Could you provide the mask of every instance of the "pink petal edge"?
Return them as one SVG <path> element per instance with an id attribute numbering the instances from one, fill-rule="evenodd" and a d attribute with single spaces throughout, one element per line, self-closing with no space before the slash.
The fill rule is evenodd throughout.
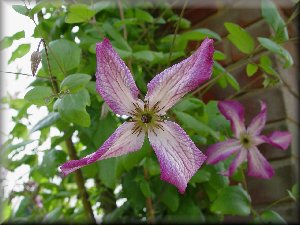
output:
<path id="1" fill-rule="evenodd" d="M 115 132 L 111 135 L 97 151 L 81 159 L 77 160 L 71 160 L 67 162 L 60 166 L 61 171 L 65 176 L 74 171 L 82 167 L 90 164 L 96 162 L 96 161 L 119 156 L 135 151 L 139 150 L 142 146 L 144 139 L 146 133 L 142 132 L 138 135 L 139 134 L 132 134 L 132 130 L 134 126 L 134 122 L 125 122 L 117 128 Z"/>
<path id="2" fill-rule="evenodd" d="M 274 171 L 271 165 L 259 151 L 257 148 L 258 147 L 254 147 L 250 149 L 249 148 L 247 157 L 248 161 L 248 174 L 249 176 L 253 176 L 259 178 L 265 179 L 269 179 L 274 175 Z"/>
<path id="3" fill-rule="evenodd" d="M 201 45 L 190 57 L 171 67 L 166 69 L 162 72 L 154 77 L 147 85 L 148 91 L 145 97 L 145 101 L 149 101 L 149 106 L 152 107 L 157 103 L 159 108 L 159 114 L 163 115 L 169 109 L 184 96 L 184 95 L 198 87 L 199 85 L 210 78 L 212 73 L 213 61 L 213 54 L 214 50 L 213 43 L 213 39 L 206 38 Z"/>
<path id="4" fill-rule="evenodd" d="M 138 97 L 139 91 L 136 85 L 132 75 L 130 71 L 118 54 L 113 48 L 108 39 L 106 38 L 101 42 L 96 44 L 97 71 L 96 72 L 96 88 L 99 93 L 114 112 L 120 115 L 125 115 L 129 116 L 131 111 L 135 109 L 133 103 L 139 103 Z"/>
<path id="5" fill-rule="evenodd" d="M 267 114 L 267 108 L 265 102 L 261 101 L 260 102 L 261 106 L 261 110 L 260 112 L 257 116 L 253 118 L 249 125 L 247 129 L 248 132 L 253 135 L 257 135 L 260 134 L 264 127 L 266 122 Z"/>
<path id="6" fill-rule="evenodd" d="M 231 155 L 237 152 L 241 149 L 241 146 L 239 141 L 235 139 L 231 139 L 211 145 L 206 151 L 205 153 L 207 156 L 208 157 L 206 161 L 207 164 L 215 164 L 226 159 L 227 158 Z"/>
<path id="7" fill-rule="evenodd" d="M 189 137 L 181 127 L 177 124 L 170 121 L 160 122 L 162 129 L 156 128 L 154 132 L 150 130 L 148 136 L 150 142 L 157 156 L 160 165 L 161 173 L 161 179 L 167 182 L 176 186 L 181 194 L 184 193 L 188 183 L 191 178 L 201 166 L 207 157 L 198 149 Z"/>
<path id="8" fill-rule="evenodd" d="M 229 120 L 231 124 L 231 128 L 233 131 L 236 138 L 239 138 L 240 133 L 245 131 L 244 118 L 244 108 L 239 102 L 230 100 L 226 100 L 224 101 L 219 101 L 218 103 L 218 107 L 220 111 L 224 116 L 227 120 Z"/>

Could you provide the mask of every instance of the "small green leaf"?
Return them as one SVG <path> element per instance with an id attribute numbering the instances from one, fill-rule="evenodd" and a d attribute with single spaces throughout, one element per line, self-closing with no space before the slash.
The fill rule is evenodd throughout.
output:
<path id="1" fill-rule="evenodd" d="M 276 6 L 272 1 L 268 0 L 262 0 L 261 3 L 262 16 L 267 22 L 271 26 L 275 33 L 275 40 L 278 40 L 280 43 L 289 39 L 288 32 L 286 25 L 284 21 L 281 17 L 279 12 Z"/>
<path id="2" fill-rule="evenodd" d="M 204 123 L 190 115 L 184 112 L 180 112 L 174 111 L 174 112 L 179 120 L 180 121 L 186 126 L 194 130 L 200 134 L 207 135 L 207 133 L 208 133 L 218 140 L 219 138 L 219 134 L 213 130 L 208 126 Z"/>
<path id="3" fill-rule="evenodd" d="M 115 158 L 110 158 L 108 159 L 99 161 L 97 164 L 98 164 L 98 171 L 99 177 L 105 186 L 114 189 L 116 185 L 116 175 L 117 163 L 117 159 Z"/>
<path id="4" fill-rule="evenodd" d="M 96 13 L 96 11 L 92 10 L 87 6 L 89 5 L 81 4 L 71 4 L 68 10 L 65 20 L 66 23 L 77 23 L 88 22 Z"/>
<path id="5" fill-rule="evenodd" d="M 146 11 L 138 8 L 135 8 L 134 10 L 135 14 L 135 18 L 137 18 L 139 20 L 144 21 L 149 23 L 153 23 L 154 20 L 152 15 Z"/>
<path id="6" fill-rule="evenodd" d="M 74 74 L 67 76 L 62 82 L 60 86 L 61 89 L 64 90 L 70 90 L 71 93 L 75 93 L 85 87 L 86 84 L 91 80 L 91 76 L 86 74 Z"/>
<path id="7" fill-rule="evenodd" d="M 123 37 L 110 23 L 106 22 L 103 24 L 103 28 L 106 33 L 112 38 L 116 41 L 116 43 L 112 43 L 114 47 L 116 47 L 129 52 L 132 52 L 132 50 L 128 43 L 127 42 Z"/>
<path id="8" fill-rule="evenodd" d="M 86 127 L 90 126 L 90 117 L 86 110 L 86 106 L 91 104 L 90 103 L 90 97 L 88 91 L 85 89 L 83 89 L 74 94 L 68 94 L 63 97 L 57 104 L 58 111 L 62 119 L 68 122 L 74 123 L 84 127 Z"/>
<path id="9" fill-rule="evenodd" d="M 227 37 L 240 51 L 246 54 L 250 54 L 254 49 L 254 40 L 250 34 L 244 29 L 239 26 L 239 25 L 232 23 L 227 22 L 223 24 L 225 25 L 225 27 L 229 33 L 229 34 Z"/>
<path id="10" fill-rule="evenodd" d="M 266 210 L 268 211 L 264 211 L 260 216 L 261 221 L 262 220 L 261 222 L 268 224 L 287 224 L 287 222 L 276 212 L 272 210 Z"/>
<path id="11" fill-rule="evenodd" d="M 239 84 L 235 78 L 236 77 L 233 77 L 230 73 L 226 73 L 225 77 L 227 81 L 230 85 L 231 86 L 237 91 L 241 90 L 240 89 L 240 88 Z"/>
<path id="12" fill-rule="evenodd" d="M 12 8 L 17 12 L 20 14 L 27 16 L 29 12 L 28 8 L 26 6 L 20 5 L 13 5 Z"/>
<path id="13" fill-rule="evenodd" d="M 250 198 L 247 192 L 244 190 L 239 186 L 226 186 L 219 190 L 217 198 L 214 201 L 211 206 L 211 211 L 217 213 L 233 215 L 238 215 L 245 216 L 249 215 L 251 210 L 250 205 Z"/>
<path id="14" fill-rule="evenodd" d="M 64 162 L 66 161 L 66 153 L 64 152 L 65 151 L 52 149 L 45 152 L 42 163 L 39 169 L 40 173 L 47 177 L 52 177 L 56 174 L 58 174 L 58 166 Z"/>
<path id="15" fill-rule="evenodd" d="M 257 72 L 258 68 L 257 64 L 252 63 L 248 63 L 246 69 L 247 76 L 250 77 L 252 76 Z"/>
<path id="16" fill-rule="evenodd" d="M 50 51 L 48 51 L 50 64 L 52 73 L 54 75 L 59 79 L 63 80 L 64 76 L 78 67 L 80 63 L 81 54 L 81 50 L 77 44 L 68 40 L 62 39 L 57 39 L 59 40 L 50 41 L 49 46 Z M 45 52 L 43 49 L 42 56 L 42 67 L 45 72 L 48 73 L 48 66 Z"/>
<path id="17" fill-rule="evenodd" d="M 199 28 L 201 29 L 196 29 L 182 33 L 180 37 L 180 39 L 191 40 L 202 40 L 206 38 L 206 37 L 211 38 L 213 38 L 219 41 L 221 40 L 221 37 L 217 33 L 205 28 Z"/>
<path id="18" fill-rule="evenodd" d="M 226 59 L 226 55 L 222 52 L 217 50 L 215 50 L 213 55 L 213 59 L 216 60 L 221 61 Z"/>
<path id="19" fill-rule="evenodd" d="M 38 130 L 40 130 L 50 126 L 54 124 L 60 117 L 59 113 L 57 112 L 50 112 L 48 115 L 36 123 L 33 127 L 30 132 L 32 133 Z"/>
<path id="20" fill-rule="evenodd" d="M 28 101 L 33 104 L 40 106 L 47 105 L 51 102 L 52 98 L 50 97 L 53 95 L 52 90 L 50 87 L 42 86 L 35 86 L 35 87 L 26 93 L 24 99 Z"/>
<path id="21" fill-rule="evenodd" d="M 0 42 L 0 50 L 2 50 L 11 46 L 14 40 L 18 40 L 25 37 L 25 32 L 23 31 L 21 31 L 16 33 L 12 36 L 8 37 L 4 37 Z"/>
<path id="22" fill-rule="evenodd" d="M 151 197 L 152 192 L 151 191 L 150 186 L 148 182 L 144 180 L 143 179 L 140 183 L 140 188 L 142 192 L 146 198 L 149 197 Z"/>
<path id="23" fill-rule="evenodd" d="M 12 54 L 8 62 L 9 64 L 15 60 L 15 59 L 20 58 L 21 58 L 29 52 L 30 48 L 30 44 L 22 44 L 17 47 L 17 48 Z"/>
<path id="24" fill-rule="evenodd" d="M 293 65 L 293 59 L 288 51 L 278 44 L 271 40 L 267 38 L 265 38 L 259 37 L 258 40 L 262 46 L 271 51 L 272 52 L 277 54 L 283 58 L 285 62 L 284 64 L 284 68 L 286 68 L 292 65 Z"/>
<path id="25" fill-rule="evenodd" d="M 179 194 L 177 190 L 174 186 L 168 185 L 163 191 L 160 198 L 161 202 L 165 204 L 171 212 L 175 212 L 178 209 L 179 205 Z"/>
<path id="26" fill-rule="evenodd" d="M 207 171 L 203 169 L 200 170 L 199 169 L 191 179 L 190 182 L 195 183 L 201 183 L 209 181 L 209 180 L 211 176 L 211 174 Z"/>

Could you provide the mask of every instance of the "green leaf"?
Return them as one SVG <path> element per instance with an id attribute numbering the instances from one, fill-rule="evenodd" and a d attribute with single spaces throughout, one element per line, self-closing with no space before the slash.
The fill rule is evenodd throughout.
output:
<path id="1" fill-rule="evenodd" d="M 50 112 L 48 115 L 36 123 L 33 127 L 30 132 L 32 133 L 38 130 L 40 130 L 50 126 L 54 124 L 60 117 L 59 113 L 57 112 Z"/>
<path id="2" fill-rule="evenodd" d="M 23 31 L 21 31 L 16 33 L 12 36 L 8 37 L 7 36 L 3 38 L 0 42 L 0 50 L 2 50 L 11 46 L 14 40 L 18 40 L 25 37 L 25 32 Z"/>
<path id="3" fill-rule="evenodd" d="M 203 169 L 200 170 L 199 169 L 191 179 L 190 182 L 193 183 L 201 183 L 209 181 L 209 180 L 211 176 L 211 174 L 207 171 Z"/>
<path id="4" fill-rule="evenodd" d="M 105 186 L 110 187 L 108 188 L 114 189 L 116 185 L 116 174 L 117 162 L 117 158 L 111 158 L 103 160 L 102 160 L 97 163 L 98 165 L 98 171 L 99 177 Z"/>
<path id="5" fill-rule="evenodd" d="M 226 73 L 225 77 L 228 83 L 237 91 L 241 90 L 240 89 L 239 83 L 237 81 L 230 73 Z"/>
<path id="6" fill-rule="evenodd" d="M 31 103 L 39 106 L 48 105 L 51 101 L 52 100 L 51 97 L 53 95 L 52 90 L 50 87 L 44 86 L 35 86 L 34 88 L 29 91 L 25 94 L 24 99 Z"/>
<path id="7" fill-rule="evenodd" d="M 61 90 L 66 90 L 68 89 L 71 93 L 75 93 L 85 87 L 90 80 L 91 80 L 91 76 L 86 74 L 81 74 L 77 73 L 79 74 L 73 74 L 66 77 L 62 82 L 60 86 Z"/>
<path id="8" fill-rule="evenodd" d="M 250 54 L 254 49 L 254 40 L 250 34 L 244 29 L 239 26 L 239 25 L 232 23 L 227 22 L 223 24 L 225 25 L 225 27 L 229 33 L 229 34 L 227 37 L 240 51 L 246 54 Z"/>
<path id="9" fill-rule="evenodd" d="M 175 223 L 175 224 L 178 223 L 186 224 L 187 222 L 192 223 L 198 224 L 206 222 L 205 219 L 205 217 L 202 212 L 199 206 L 195 204 L 195 203 L 190 197 L 186 197 L 186 195 L 182 197 L 181 196 L 180 203 L 178 209 L 178 210 L 172 215 L 167 216 L 170 218 L 170 222 Z"/>
<path id="10" fill-rule="evenodd" d="M 276 6 L 272 1 L 268 0 L 262 0 L 261 3 L 262 16 L 272 28 L 274 30 L 275 34 L 275 40 L 281 42 L 285 41 L 289 39 L 288 35 L 288 31 L 286 25 L 284 21 L 281 17 L 279 12 Z"/>
<path id="11" fill-rule="evenodd" d="M 114 47 L 121 48 L 123 50 L 127 51 L 132 52 L 132 50 L 130 46 L 129 46 L 127 42 L 123 37 L 110 23 L 106 22 L 103 24 L 103 28 L 106 33 L 112 38 L 116 41 Z M 112 44 L 114 44 L 113 42 Z"/>
<path id="12" fill-rule="evenodd" d="M 138 8 L 136 8 L 134 9 L 135 17 L 136 18 L 141 21 L 144 21 L 149 23 L 153 23 L 154 20 L 152 15 L 146 11 Z"/>
<path id="13" fill-rule="evenodd" d="M 276 212 L 272 210 L 266 210 L 268 211 L 264 211 L 260 216 L 261 221 L 262 220 L 261 222 L 269 224 L 287 224 L 287 222 Z"/>
<path id="14" fill-rule="evenodd" d="M 175 212 L 178 209 L 179 205 L 179 194 L 177 190 L 174 186 L 168 185 L 164 188 L 162 195 L 161 193 L 160 201 L 165 204 L 171 212 Z"/>
<path id="15" fill-rule="evenodd" d="M 246 69 L 247 76 L 250 77 L 254 75 L 257 71 L 258 69 L 258 65 L 254 63 L 248 63 Z"/>
<path id="16" fill-rule="evenodd" d="M 204 107 L 204 103 L 199 99 L 194 97 L 192 97 L 189 96 L 184 98 L 173 107 L 173 110 L 178 111 L 184 111 L 195 110 L 199 111 Z"/>
<path id="17" fill-rule="evenodd" d="M 145 198 L 140 188 L 140 186 L 138 182 L 137 183 L 135 179 L 138 175 L 139 176 L 138 172 L 134 170 L 132 170 L 127 173 L 124 174 L 124 176 L 122 176 L 122 183 L 123 191 L 130 204 L 135 210 L 139 210 L 143 209 L 144 206 L 145 208 Z"/>
<path id="18" fill-rule="evenodd" d="M 63 209 L 63 207 L 61 206 L 59 206 L 53 209 L 53 210 L 46 214 L 42 222 L 57 221 L 62 213 Z"/>
<path id="19" fill-rule="evenodd" d="M 140 188 L 142 192 L 146 198 L 149 197 L 151 197 L 152 192 L 151 191 L 149 183 L 145 180 L 142 180 L 140 183 Z"/>
<path id="20" fill-rule="evenodd" d="M 207 37 L 209 38 L 213 38 L 219 41 L 223 40 L 222 39 L 219 34 L 218 34 L 215 32 L 205 28 L 199 28 L 201 29 L 196 29 L 182 33 L 180 37 L 180 39 L 191 40 L 203 40 Z"/>
<path id="21" fill-rule="evenodd" d="M 213 59 L 216 60 L 221 61 L 226 59 L 226 55 L 222 52 L 217 50 L 214 51 Z"/>
<path id="22" fill-rule="evenodd" d="M 48 151 L 45 152 L 42 163 L 39 170 L 42 175 L 48 177 L 52 177 L 56 174 L 58 174 L 58 167 L 63 163 L 66 161 L 66 154 L 64 151 L 52 149 Z"/>
<path id="23" fill-rule="evenodd" d="M 0 202 L 1 206 L 0 221 L 1 225 L 2 224 L 7 221 L 10 217 L 12 213 L 12 209 L 10 204 L 12 204 L 7 200 Z"/>
<path id="24" fill-rule="evenodd" d="M 284 68 L 291 67 L 289 66 L 293 65 L 293 59 L 288 51 L 278 44 L 271 40 L 267 38 L 259 37 L 258 40 L 262 46 L 271 51 L 272 52 L 277 54 L 283 58 L 285 62 L 284 64 Z"/>
<path id="25" fill-rule="evenodd" d="M 74 94 L 68 94 L 63 97 L 57 104 L 58 111 L 62 119 L 68 122 L 77 124 L 81 126 L 86 127 L 90 126 L 90 117 L 86 110 L 86 106 L 90 106 L 90 97 L 88 91 L 85 89 L 83 89 Z"/>
<path id="26" fill-rule="evenodd" d="M 210 207 L 212 212 L 224 214 L 245 216 L 249 215 L 251 210 L 250 199 L 248 193 L 239 186 L 226 186 L 220 190 L 217 197 Z"/>
<path id="27" fill-rule="evenodd" d="M 17 48 L 12 54 L 8 62 L 9 64 L 14 61 L 14 60 L 18 58 L 22 58 L 25 55 L 30 51 L 30 44 L 22 44 L 17 47 Z"/>
<path id="28" fill-rule="evenodd" d="M 68 74 L 70 72 L 78 67 L 80 63 L 81 51 L 81 50 L 78 46 L 78 45 L 73 42 L 63 39 L 58 39 L 60 40 L 55 40 L 50 42 L 49 44 L 49 48 L 50 50 L 48 51 L 52 74 L 58 78 L 59 79 L 63 80 L 64 76 Z M 45 51 L 43 49 L 42 56 L 42 65 L 43 69 L 46 73 L 50 73 L 48 71 L 48 65 L 47 63 Z"/>
<path id="29" fill-rule="evenodd" d="M 17 13 L 27 16 L 29 12 L 28 8 L 26 6 L 20 5 L 13 5 L 12 7 Z"/>
<path id="30" fill-rule="evenodd" d="M 81 4 L 71 4 L 68 10 L 65 20 L 66 23 L 77 23 L 88 22 L 96 13 L 96 11 L 92 10 L 87 6 L 89 5 Z"/>
<path id="31" fill-rule="evenodd" d="M 217 133 L 208 126 L 202 122 L 198 120 L 192 116 L 188 114 L 187 113 L 174 111 L 174 112 L 179 120 L 180 121 L 186 126 L 191 129 L 192 129 L 201 134 L 206 135 L 208 133 L 218 140 L 219 138 L 219 137 L 218 133 Z"/>
<path id="32" fill-rule="evenodd" d="M 294 184 L 291 190 L 292 191 L 288 190 L 289 197 L 290 196 L 294 201 L 298 201 L 296 200 L 300 197 L 299 196 L 298 184 L 295 184 L 295 186 Z"/>

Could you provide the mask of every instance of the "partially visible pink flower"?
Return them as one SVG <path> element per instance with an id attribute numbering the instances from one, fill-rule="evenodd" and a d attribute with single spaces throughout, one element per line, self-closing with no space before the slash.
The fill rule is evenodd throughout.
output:
<path id="1" fill-rule="evenodd" d="M 208 156 L 207 160 L 207 164 L 215 164 L 229 157 L 230 155 L 235 154 L 236 156 L 229 167 L 227 171 L 223 172 L 223 175 L 231 176 L 241 163 L 248 160 L 248 175 L 268 179 L 274 175 L 274 170 L 258 149 L 257 146 L 263 143 L 267 143 L 286 151 L 292 138 L 290 133 L 285 131 L 274 131 L 271 135 L 267 136 L 260 134 L 264 127 L 266 122 L 266 104 L 261 101 L 261 111 L 257 116 L 253 118 L 248 127 L 246 129 L 244 122 L 244 108 L 238 101 L 219 101 L 218 106 L 220 111 L 230 123 L 234 134 L 234 138 L 226 140 L 226 141 L 214 144 L 207 149 L 206 154 Z"/>
<path id="2" fill-rule="evenodd" d="M 196 88 L 202 83 L 211 77 L 213 61 L 213 40 L 207 38 L 202 43 L 200 47 L 190 57 L 175 65 L 165 70 L 153 78 L 148 84 L 148 91 L 144 100 L 138 99 L 139 91 L 128 68 L 113 48 L 108 39 L 96 44 L 97 67 L 96 78 L 97 90 L 115 114 L 131 116 L 131 120 L 122 124 L 104 143 L 97 151 L 79 160 L 72 160 L 63 164 L 60 168 L 65 176 L 66 175 L 82 167 L 100 160 L 118 156 L 139 150 L 143 146 L 144 137 L 148 135 L 149 140 L 159 160 L 161 171 L 161 179 L 175 185 L 181 193 L 184 193 L 190 179 L 203 163 L 206 157 L 195 145 L 182 128 L 174 122 L 168 121 L 163 118 L 166 112 L 186 94 Z"/>

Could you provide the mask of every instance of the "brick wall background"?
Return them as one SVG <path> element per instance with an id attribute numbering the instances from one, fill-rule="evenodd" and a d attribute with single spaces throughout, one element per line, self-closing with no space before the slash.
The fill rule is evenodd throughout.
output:
<path id="1" fill-rule="evenodd" d="M 215 42 L 215 48 L 225 53 L 228 58 L 220 63 L 227 68 L 232 68 L 236 67 L 236 62 L 240 60 L 245 60 L 245 64 L 231 71 L 231 72 L 240 84 L 241 90 L 237 95 L 232 96 L 236 91 L 230 87 L 223 89 L 217 85 L 213 86 L 210 91 L 201 96 L 205 101 L 212 99 L 220 100 L 233 97 L 233 99 L 239 100 L 246 108 L 246 123 L 260 111 L 260 106 L 259 99 L 264 100 L 267 104 L 268 109 L 267 122 L 264 133 L 269 133 L 274 130 L 289 130 L 293 136 L 293 140 L 291 145 L 287 151 L 282 151 L 266 144 L 261 145 L 259 149 L 273 165 L 276 173 L 272 179 L 268 180 L 248 178 L 248 188 L 254 205 L 257 210 L 263 209 L 271 203 L 288 195 L 287 190 L 291 189 L 292 185 L 299 181 L 299 170 L 298 166 L 299 152 L 298 148 L 299 144 L 299 125 L 298 102 L 299 98 L 298 91 L 299 78 L 297 69 L 299 68 L 298 42 L 294 41 L 290 41 L 284 46 L 291 54 L 294 60 L 295 65 L 288 69 L 284 69 L 279 65 L 275 56 L 270 55 L 273 61 L 274 68 L 279 72 L 283 82 L 272 88 L 263 88 L 262 81 L 263 81 L 262 72 L 258 70 L 255 75 L 250 78 L 246 75 L 245 69 L 247 61 L 244 55 L 237 50 L 226 38 L 227 32 L 224 26 L 224 22 L 231 22 L 239 24 L 255 37 L 268 37 L 272 32 L 269 26 L 264 20 L 261 15 L 260 7 L 260 1 L 254 1 L 256 4 L 249 5 L 249 1 L 242 0 L 228 1 L 212 1 L 205 9 L 200 3 L 197 9 L 197 4 L 189 7 L 185 10 L 184 17 L 192 21 L 192 28 L 207 28 L 218 33 L 222 38 L 222 42 Z M 295 222 L 299 221 L 299 206 L 291 199 L 272 208 L 285 218 L 289 222 Z M 293 6 L 292 1 L 275 1 L 280 8 L 282 17 L 286 22 L 293 11 Z M 300 37 L 297 31 L 297 24 L 291 22 L 288 27 L 290 38 Z M 259 55 L 263 52 L 258 52 L 254 57 L 254 61 L 259 60 Z M 228 221 L 239 220 L 237 217 L 228 217 Z"/>

